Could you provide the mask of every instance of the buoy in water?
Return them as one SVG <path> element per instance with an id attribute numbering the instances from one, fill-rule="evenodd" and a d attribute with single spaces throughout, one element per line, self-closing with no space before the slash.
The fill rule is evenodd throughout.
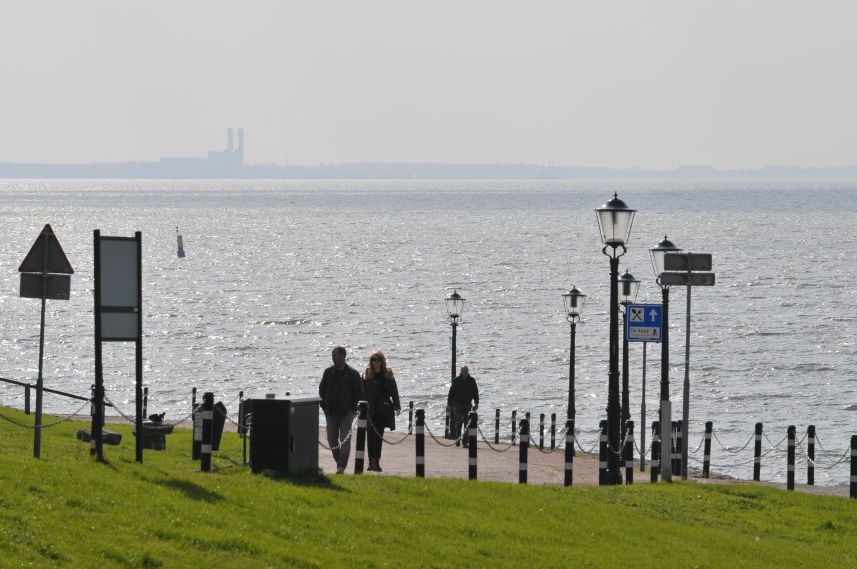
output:
<path id="1" fill-rule="evenodd" d="M 177 255 L 180 259 L 185 257 L 185 252 L 183 248 L 183 240 L 182 235 L 178 233 L 178 227 L 176 228 L 177 238 Z"/>

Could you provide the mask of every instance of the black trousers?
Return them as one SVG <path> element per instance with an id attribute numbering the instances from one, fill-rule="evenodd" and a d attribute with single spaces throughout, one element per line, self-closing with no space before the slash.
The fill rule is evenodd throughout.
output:
<path id="1" fill-rule="evenodd" d="M 382 439 L 385 427 L 385 420 L 376 415 L 371 417 L 373 428 L 371 426 L 367 428 L 368 450 L 368 456 L 371 458 L 380 458 L 381 456 L 383 440 Z"/>

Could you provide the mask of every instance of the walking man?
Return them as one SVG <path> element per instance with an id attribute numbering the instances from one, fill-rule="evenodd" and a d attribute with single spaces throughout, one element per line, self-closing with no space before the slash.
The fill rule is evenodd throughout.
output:
<path id="1" fill-rule="evenodd" d="M 351 428 L 356 415 L 359 401 L 364 399 L 362 383 L 358 372 L 346 364 L 346 349 L 340 345 L 332 349 L 332 357 L 333 365 L 325 370 L 319 387 L 319 394 L 321 398 L 321 406 L 325 414 L 327 440 L 336 463 L 338 475 L 344 473 L 348 462 L 351 448 Z"/>
<path id="2" fill-rule="evenodd" d="M 448 394 L 447 411 L 452 411 L 453 415 L 453 423 L 451 427 L 451 433 L 456 439 L 456 446 L 460 446 L 461 442 L 461 432 L 464 424 L 471 409 L 471 402 L 473 411 L 477 410 L 479 402 L 479 397 L 478 388 L 474 378 L 469 375 L 469 369 L 467 365 L 460 367 L 460 375 L 456 377 L 453 381 Z M 464 440 L 464 447 L 468 446 L 466 437 Z"/>

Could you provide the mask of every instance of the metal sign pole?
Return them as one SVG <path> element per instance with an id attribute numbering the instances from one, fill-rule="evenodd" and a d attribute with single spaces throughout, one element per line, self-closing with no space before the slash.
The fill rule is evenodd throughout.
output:
<path id="1" fill-rule="evenodd" d="M 683 389 L 683 423 L 684 435 L 682 440 L 681 459 L 681 474 L 682 480 L 687 480 L 688 474 L 688 447 L 690 426 L 689 419 L 689 392 L 690 388 L 689 375 L 690 346 L 691 306 L 691 293 L 692 287 L 690 283 L 690 262 L 688 265 L 688 280 L 686 310 L 686 334 L 685 373 Z"/>
<path id="2" fill-rule="evenodd" d="M 138 266 L 137 279 L 137 308 L 138 312 L 137 323 L 137 337 L 135 342 L 136 352 L 136 363 L 135 367 L 136 381 L 136 430 L 137 434 L 136 439 L 136 462 L 143 463 L 143 406 L 142 402 L 143 398 L 142 387 L 143 382 L 142 343 L 142 243 L 141 232 L 137 231 L 135 235 L 137 250 L 137 262 Z"/>
<path id="3" fill-rule="evenodd" d="M 641 405 L 640 440 L 640 472 L 646 471 L 645 470 L 646 428 L 646 366 L 647 342 L 643 342 L 643 351 L 642 384 Z"/>
<path id="4" fill-rule="evenodd" d="M 36 410 L 34 436 L 34 458 L 40 458 L 41 442 L 42 415 L 43 395 L 43 363 L 44 345 L 47 284 L 49 238 L 43 239 L 43 252 L 44 260 L 42 270 L 42 284 L 40 328 L 38 371 L 36 390 Z"/>
<path id="5" fill-rule="evenodd" d="M 103 413 L 103 374 L 102 351 L 102 336 L 101 323 L 102 319 L 101 294 L 101 247 L 100 230 L 94 230 L 94 285 L 95 323 L 94 327 L 95 345 L 95 385 L 94 402 L 95 408 L 91 431 L 91 435 L 95 445 L 95 453 L 98 461 L 103 461 L 102 435 Z"/>

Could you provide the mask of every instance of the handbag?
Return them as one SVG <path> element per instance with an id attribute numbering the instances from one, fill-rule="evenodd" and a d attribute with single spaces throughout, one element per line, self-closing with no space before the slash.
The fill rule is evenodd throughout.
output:
<path id="1" fill-rule="evenodd" d="M 378 407 L 378 412 L 382 420 L 385 427 L 387 427 L 391 430 L 395 430 L 395 416 L 393 404 L 387 397 L 381 399 L 380 404 Z"/>

